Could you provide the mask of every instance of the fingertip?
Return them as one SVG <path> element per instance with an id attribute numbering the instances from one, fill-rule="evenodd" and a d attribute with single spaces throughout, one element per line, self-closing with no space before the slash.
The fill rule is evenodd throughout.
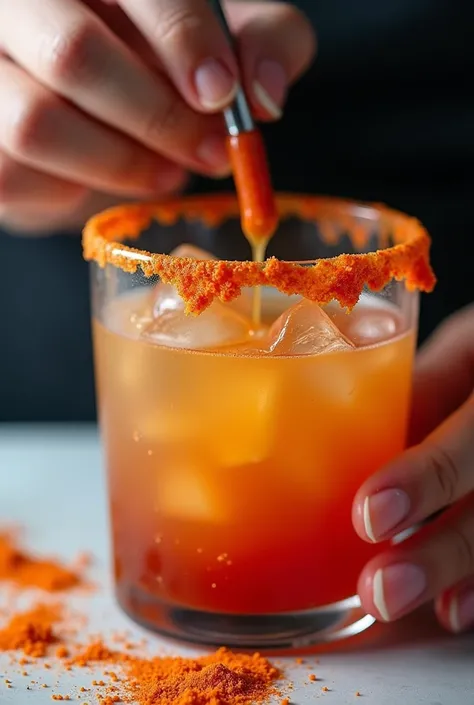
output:
<path id="1" fill-rule="evenodd" d="M 257 119 L 265 121 L 278 121 L 282 116 L 289 88 L 294 81 L 300 77 L 313 60 L 316 47 L 315 35 L 311 25 L 305 15 L 288 3 L 270 2 L 266 3 L 230 3 L 229 9 L 233 29 L 238 40 L 242 79 Z"/>
<path id="2" fill-rule="evenodd" d="M 230 175 L 231 169 L 225 136 L 216 133 L 212 133 L 205 136 L 197 148 L 196 155 L 202 165 L 204 172 L 216 178 L 223 178 Z"/>
<path id="3" fill-rule="evenodd" d="M 196 69 L 194 75 L 194 85 L 200 109 L 206 112 L 214 113 L 221 111 L 230 105 L 235 97 L 238 87 L 236 78 L 230 70 L 222 61 L 212 58 L 206 58 Z"/>
<path id="4" fill-rule="evenodd" d="M 263 117 L 270 120 L 279 120 L 282 116 L 288 88 L 288 79 L 287 74 L 283 66 L 277 61 L 268 59 L 264 59 L 256 66 L 255 78 L 252 84 L 253 97 L 257 110 L 261 112 Z"/>
<path id="5" fill-rule="evenodd" d="M 458 586 L 442 594 L 435 602 L 435 610 L 437 618 L 440 624 L 448 631 L 455 634 L 459 634 L 474 628 L 474 583 L 462 586 Z"/>
<path id="6" fill-rule="evenodd" d="M 382 571 L 381 567 L 374 566 L 372 561 L 364 567 L 359 577 L 357 587 L 357 593 L 361 601 L 362 608 L 364 612 L 381 622 L 387 622 L 391 620 L 386 606 L 383 588 Z"/>
<path id="7" fill-rule="evenodd" d="M 428 582 L 426 572 L 420 565 L 400 559 L 396 562 L 387 555 L 378 557 L 372 561 L 363 569 L 358 582 L 358 592 L 363 606 L 367 613 L 384 622 L 394 621 L 414 610 L 425 600 L 428 587 Z"/>
<path id="8" fill-rule="evenodd" d="M 358 493 L 354 499 L 352 507 L 352 523 L 355 530 L 359 537 L 366 542 L 371 543 L 375 543 L 375 538 L 373 534 L 370 518 L 367 513 L 368 497 Z"/>

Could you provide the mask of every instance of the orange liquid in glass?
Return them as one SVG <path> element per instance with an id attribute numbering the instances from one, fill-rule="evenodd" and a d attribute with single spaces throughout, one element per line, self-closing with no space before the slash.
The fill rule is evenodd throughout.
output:
<path id="1" fill-rule="evenodd" d="M 145 294 L 119 298 L 94 329 L 99 408 L 109 479 L 117 588 L 123 606 L 136 590 L 172 604 L 200 610 L 239 614 L 266 613 L 314 608 L 353 596 L 358 574 L 375 549 L 356 537 L 351 521 L 351 503 L 360 483 L 404 448 L 410 394 L 414 333 L 401 332 L 371 345 L 334 353 L 304 356 L 247 355 L 236 352 L 198 352 L 168 348 L 139 338 Z M 335 318 L 340 329 L 356 316 L 362 323 L 372 317 L 397 323 L 395 309 L 372 306 L 367 296 L 350 319 L 343 312 Z"/>

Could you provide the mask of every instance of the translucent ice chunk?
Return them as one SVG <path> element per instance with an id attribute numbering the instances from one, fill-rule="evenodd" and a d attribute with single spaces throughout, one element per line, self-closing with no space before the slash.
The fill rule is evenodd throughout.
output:
<path id="1" fill-rule="evenodd" d="M 165 293 L 161 292 L 155 306 L 155 319 L 142 330 L 142 337 L 158 344 L 185 349 L 212 349 L 237 345 L 245 342 L 249 337 L 251 325 L 250 321 L 233 308 L 219 302 L 215 302 L 199 316 L 186 315 L 177 292 Z"/>
<path id="2" fill-rule="evenodd" d="M 351 350 L 355 348 L 353 344 L 343 335 L 330 319 L 318 305 L 307 300 L 302 300 L 292 306 L 279 317 L 272 326 L 269 333 L 269 352 L 275 355 L 294 355 L 317 354 Z"/>
<path id="3" fill-rule="evenodd" d="M 184 303 L 176 290 L 172 285 L 161 283 L 154 289 L 153 313 L 154 319 L 143 329 L 142 337 L 162 345 L 190 349 L 212 349 L 244 343 L 249 337 L 251 326 L 250 321 L 243 312 L 248 308 L 239 300 L 225 305 L 216 300 L 211 306 L 198 316 L 186 315 L 184 311 Z M 215 259 L 212 255 L 191 245 L 182 245 L 170 253 L 177 256 L 206 260 Z"/>
<path id="4" fill-rule="evenodd" d="M 157 287 L 157 296 L 155 304 L 155 315 L 160 315 L 162 310 L 180 308 L 184 309 L 184 304 L 172 286 L 162 284 Z M 213 260 L 217 259 L 214 255 L 191 244 L 183 244 L 174 249 L 170 254 L 179 257 L 186 257 L 201 260 Z M 248 288 L 243 290 L 241 295 L 236 299 L 225 305 L 234 309 L 245 316 L 251 317 L 252 313 L 252 289 Z"/>
<path id="5" fill-rule="evenodd" d="M 182 311 L 184 314 L 184 303 L 174 287 L 169 284 L 160 283 L 155 288 L 153 294 L 153 313 L 154 317 L 158 317 L 169 311 Z M 170 254 L 177 257 L 184 257 L 202 260 L 211 260 L 215 259 L 213 255 L 206 251 L 189 244 L 183 244 L 174 249 Z"/>
<path id="6" fill-rule="evenodd" d="M 177 257 L 189 258 L 203 260 L 213 260 L 217 258 L 211 253 L 205 250 L 190 244 L 185 243 L 175 248 L 170 254 Z"/>
<path id="7" fill-rule="evenodd" d="M 262 365 L 247 364 L 243 361 L 237 362 L 234 376 L 225 380 L 224 394 L 222 380 L 217 380 L 209 386 L 208 391 L 216 401 L 214 405 L 206 407 L 200 423 L 201 431 L 218 467 L 225 468 L 253 465 L 261 462 L 270 457 L 275 443 L 276 417 L 281 404 L 282 389 L 280 377 L 262 359 Z"/>
<path id="8" fill-rule="evenodd" d="M 159 478 L 157 502 L 157 508 L 168 516 L 184 520 L 203 521 L 209 524 L 219 524 L 225 521 L 227 513 L 225 504 L 220 499 L 219 494 L 211 478 L 203 477 L 199 468 L 190 466 L 179 467 L 175 466 L 170 473 L 163 473 Z"/>
<path id="9" fill-rule="evenodd" d="M 359 346 L 364 345 L 368 345 L 387 340 L 395 336 L 400 326 L 400 322 L 390 310 L 381 308 L 378 310 L 374 308 L 363 311 L 355 312 L 349 323 L 347 330 L 348 336 Z"/>
<path id="10" fill-rule="evenodd" d="M 365 346 L 389 340 L 402 331 L 403 327 L 401 317 L 395 306 L 373 295 L 363 294 L 355 308 L 348 314 L 335 302 L 331 302 L 325 309 L 333 322 L 356 346 Z"/>

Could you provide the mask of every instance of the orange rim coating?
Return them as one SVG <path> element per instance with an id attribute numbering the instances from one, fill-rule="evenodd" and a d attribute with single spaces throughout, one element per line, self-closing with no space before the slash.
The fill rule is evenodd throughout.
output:
<path id="1" fill-rule="evenodd" d="M 432 291 L 436 282 L 429 260 L 430 237 L 418 220 L 381 205 L 360 204 L 333 198 L 279 194 L 276 199 L 280 219 L 295 216 L 307 221 L 318 221 L 324 241 L 335 242 L 343 232 L 349 235 L 357 248 L 362 248 L 369 239 L 373 222 L 367 216 L 371 211 L 377 215 L 382 242 L 390 237 L 395 245 L 369 253 L 344 254 L 307 263 L 282 261 L 272 257 L 263 262 L 209 260 L 203 261 L 149 252 L 121 244 L 124 239 L 136 240 L 155 218 L 161 225 L 170 225 L 182 218 L 188 221 L 198 220 L 213 228 L 229 218 L 239 216 L 238 202 L 234 195 L 219 195 L 179 198 L 160 203 L 117 206 L 92 217 L 83 230 L 83 249 L 85 260 L 94 261 L 101 267 L 110 264 L 132 274 L 140 268 L 146 277 L 157 275 L 164 282 L 174 285 L 185 303 L 187 313 L 200 314 L 217 298 L 223 302 L 229 302 L 238 297 L 243 287 L 271 286 L 288 295 L 296 294 L 320 304 L 326 304 L 334 299 L 350 311 L 357 302 L 366 284 L 371 291 L 380 291 L 392 280 L 405 281 L 408 290 Z M 361 220 L 364 215 L 367 219 L 367 230 Z"/>

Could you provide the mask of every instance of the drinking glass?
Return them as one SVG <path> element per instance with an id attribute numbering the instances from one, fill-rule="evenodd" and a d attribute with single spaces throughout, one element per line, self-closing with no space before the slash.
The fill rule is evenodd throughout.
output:
<path id="1" fill-rule="evenodd" d="M 108 476 L 116 593 L 120 605 L 134 620 L 160 633 L 198 643 L 251 648 L 287 648 L 343 638 L 361 632 L 375 621 L 363 612 L 356 591 L 358 574 L 377 549 L 356 536 L 350 519 L 355 490 L 371 475 L 405 448 L 418 312 L 418 294 L 393 279 L 378 293 L 366 288 L 350 314 L 333 301 L 317 310 L 314 304 L 265 286 L 261 289 L 262 321 L 272 327 L 275 345 L 270 349 L 232 344 L 243 321 L 250 326 L 252 290 L 230 303 L 215 302 L 200 318 L 186 317 L 174 288 L 150 275 L 151 252 L 168 253 L 185 242 L 225 260 L 249 260 L 250 249 L 241 232 L 235 200 L 228 196 L 183 200 L 156 208 L 159 222 L 146 224 L 137 240 L 136 226 L 124 226 L 124 234 L 133 236 L 132 249 L 118 242 L 106 244 L 91 264 L 97 399 Z M 405 216 L 375 206 L 325 199 L 301 198 L 295 211 L 284 216 L 266 255 L 314 266 L 314 261 L 344 253 L 364 253 L 393 246 Z M 106 219 L 109 228 L 120 218 L 112 209 Z M 297 338 L 305 324 L 311 335 Z M 317 317 L 317 332 L 310 321 Z"/>

